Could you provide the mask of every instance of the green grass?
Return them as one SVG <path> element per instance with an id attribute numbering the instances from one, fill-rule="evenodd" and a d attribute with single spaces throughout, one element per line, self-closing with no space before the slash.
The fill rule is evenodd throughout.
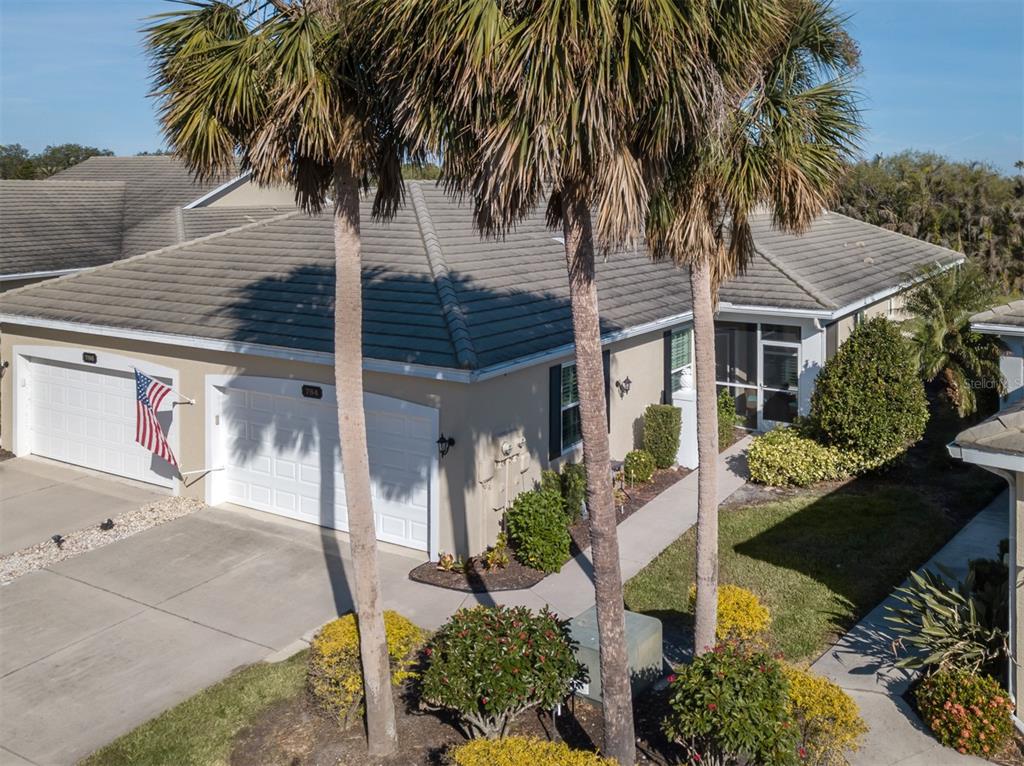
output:
<path id="1" fill-rule="evenodd" d="M 770 636 L 776 649 L 793 661 L 815 658 L 832 639 L 881 601 L 909 570 L 926 560 L 955 531 L 953 524 L 930 499 L 915 491 L 893 486 L 872 486 L 868 492 L 854 486 L 831 492 L 811 491 L 786 500 L 722 511 L 720 519 L 720 575 L 722 583 L 731 583 L 753 590 L 770 609 L 773 619 Z M 626 603 L 630 610 L 652 614 L 664 620 L 667 629 L 684 629 L 693 622 L 687 603 L 688 590 L 693 581 L 696 530 L 692 528 L 626 584 Z"/>
<path id="2" fill-rule="evenodd" d="M 306 652 L 302 651 L 284 662 L 273 664 L 257 664 L 243 669 L 167 711 L 106 746 L 81 762 L 81 766 L 210 766 L 228 763 L 234 736 L 274 702 L 299 694 L 305 683 Z"/>

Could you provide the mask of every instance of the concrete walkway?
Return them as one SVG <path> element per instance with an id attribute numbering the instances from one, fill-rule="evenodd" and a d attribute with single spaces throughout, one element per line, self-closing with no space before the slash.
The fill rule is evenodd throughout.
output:
<path id="1" fill-rule="evenodd" d="M 813 670 L 832 679 L 853 697 L 870 729 L 861 750 L 851 755 L 850 766 L 946 766 L 988 763 L 980 759 L 960 755 L 938 743 L 902 698 L 915 675 L 893 667 L 892 633 L 885 619 L 885 607 L 897 603 L 891 597 L 872 611 L 813 665 Z M 1008 497 L 1005 491 L 968 524 L 922 568 L 936 569 L 940 563 L 959 578 L 966 576 L 968 559 L 995 556 L 998 541 L 1009 536 Z"/>

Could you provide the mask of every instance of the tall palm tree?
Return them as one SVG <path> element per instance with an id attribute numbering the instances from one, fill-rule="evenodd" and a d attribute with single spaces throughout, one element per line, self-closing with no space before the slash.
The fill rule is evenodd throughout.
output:
<path id="1" fill-rule="evenodd" d="M 908 323 L 911 330 L 910 341 L 917 354 L 921 377 L 926 382 L 940 380 L 948 398 L 962 417 L 975 413 L 978 407 L 976 382 L 985 382 L 1002 391 L 1002 377 L 999 365 L 1000 346 L 997 338 L 971 331 L 970 316 L 989 307 L 996 301 L 996 290 L 980 266 L 971 261 L 958 268 L 946 271 L 925 281 L 907 295 L 904 309 L 914 315 Z"/>
<path id="2" fill-rule="evenodd" d="M 599 634 L 606 754 L 627 765 L 635 762 L 634 728 L 625 639 L 623 596 L 612 488 L 595 263 L 596 253 L 606 254 L 640 240 L 646 209 L 648 179 L 657 176 L 703 98 L 703 36 L 698 15 L 689 18 L 675 3 L 656 0 L 616 3 L 593 0 L 528 0 L 511 4 L 494 0 L 368 0 L 380 13 L 379 40 L 391 50 L 395 80 L 403 84 L 403 127 L 418 143 L 443 157 L 441 183 L 453 194 L 472 197 L 478 225 L 484 233 L 500 235 L 546 200 L 549 225 L 561 228 L 564 240 L 577 369 L 584 459 L 589 477 L 587 492 Z"/>
<path id="3" fill-rule="evenodd" d="M 363 404 L 360 193 L 376 180 L 375 216 L 390 217 L 401 200 L 400 160 L 406 155 L 393 127 L 394 102 L 376 79 L 375 64 L 363 32 L 369 27 L 353 3 L 336 0 L 193 0 L 189 8 L 159 16 L 146 31 L 161 106 L 160 119 L 170 147 L 201 177 L 235 169 L 238 157 L 257 183 L 286 183 L 294 187 L 297 201 L 305 210 L 318 213 L 329 200 L 333 207 L 335 258 L 335 372 L 342 465 L 344 472 L 370 754 L 387 755 L 397 751 L 397 736 L 380 589 Z"/>
<path id="4" fill-rule="evenodd" d="M 844 22 L 825 0 L 754 0 L 714 4 L 710 54 L 721 79 L 724 95 L 719 103 L 718 128 L 685 145 L 676 157 L 671 178 L 654 192 L 647 231 L 653 254 L 689 266 L 693 297 L 699 467 L 695 629 L 695 653 L 707 651 L 715 642 L 718 576 L 717 418 L 715 385 L 714 310 L 720 284 L 743 270 L 754 254 L 748 216 L 758 206 L 770 209 L 777 227 L 794 232 L 804 231 L 834 193 L 846 161 L 852 155 L 859 128 L 857 109 L 849 78 L 858 61 L 857 49 L 842 27 Z"/>

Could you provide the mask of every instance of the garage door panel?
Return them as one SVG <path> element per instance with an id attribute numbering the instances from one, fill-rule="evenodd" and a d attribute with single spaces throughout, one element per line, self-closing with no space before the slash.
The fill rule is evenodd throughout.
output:
<path id="1" fill-rule="evenodd" d="M 336 409 L 331 396 L 326 401 L 267 394 L 243 389 L 227 388 L 224 408 L 229 448 L 225 485 L 230 500 L 266 511 L 344 530 L 349 526 L 337 430 Z M 368 397 L 367 435 L 377 532 L 380 539 L 426 551 L 428 542 L 429 482 L 436 437 L 427 418 L 411 415 L 401 403 L 381 397 Z M 245 445 L 239 444 L 238 433 L 246 433 Z M 334 469 L 324 475 L 325 462 Z"/>
<path id="2" fill-rule="evenodd" d="M 174 468 L 135 442 L 135 394 L 133 373 L 33 358 L 29 362 L 29 375 L 26 400 L 19 399 L 19 406 L 29 421 L 31 452 L 38 455 L 167 487 L 173 486 Z M 174 415 L 168 410 L 157 415 L 166 433 L 170 433 Z"/>

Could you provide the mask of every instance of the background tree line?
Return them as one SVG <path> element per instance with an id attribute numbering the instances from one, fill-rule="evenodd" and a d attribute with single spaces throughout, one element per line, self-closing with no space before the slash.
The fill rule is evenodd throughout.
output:
<path id="1" fill-rule="evenodd" d="M 1005 292 L 1016 292 L 1024 287 L 1024 162 L 1016 162 L 1017 176 L 1008 177 L 984 162 L 954 162 L 936 154 L 908 150 L 894 155 L 876 157 L 852 165 L 840 187 L 840 197 L 834 209 L 838 212 L 901 233 L 962 252 L 978 265 Z"/>
<path id="2" fill-rule="evenodd" d="M 17 142 L 12 144 L 0 144 L 0 178 L 6 179 L 34 180 L 44 179 L 94 156 L 114 156 L 114 151 L 72 143 L 46 146 L 41 152 L 33 153 Z M 159 149 L 154 151 L 139 152 L 137 156 L 170 154 L 167 150 Z"/>

